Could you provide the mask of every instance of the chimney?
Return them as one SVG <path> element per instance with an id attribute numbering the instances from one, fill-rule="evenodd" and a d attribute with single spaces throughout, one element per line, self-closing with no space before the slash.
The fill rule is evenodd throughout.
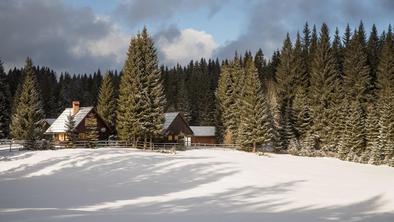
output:
<path id="1" fill-rule="evenodd" d="M 71 115 L 75 115 L 79 110 L 80 106 L 80 102 L 78 101 L 74 101 L 73 100 L 72 105 Z"/>

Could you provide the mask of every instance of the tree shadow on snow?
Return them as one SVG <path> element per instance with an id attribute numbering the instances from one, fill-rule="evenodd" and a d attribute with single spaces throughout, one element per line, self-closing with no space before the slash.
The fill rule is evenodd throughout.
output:
<path id="1" fill-rule="evenodd" d="M 383 222 L 394 221 L 394 213 L 372 213 L 385 203 L 382 196 L 376 196 L 361 202 L 343 206 L 289 208 L 285 207 L 293 202 L 281 198 L 277 195 L 289 192 L 295 192 L 295 186 L 305 181 L 291 181 L 264 187 L 248 186 L 228 189 L 212 186 L 218 182 L 234 175 L 239 171 L 229 163 L 217 161 L 208 157 L 193 157 L 143 153 L 115 150 L 111 153 L 99 150 L 95 152 L 83 152 L 30 165 L 8 171 L 0 176 L 0 221 L 112 221 L 238 221 L 267 221 L 271 222 L 298 221 L 306 222 L 353 221 L 365 222 L 370 221 Z M 204 193 L 206 187 L 214 188 L 210 192 Z"/>

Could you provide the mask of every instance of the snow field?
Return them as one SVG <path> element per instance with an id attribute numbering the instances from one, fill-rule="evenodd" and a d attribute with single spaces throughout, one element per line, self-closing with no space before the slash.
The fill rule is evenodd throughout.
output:
<path id="1" fill-rule="evenodd" d="M 146 152 L 130 149 L 105 148 L 96 150 L 86 149 L 75 149 L 48 151 L 0 153 L 0 199 L 0 221 L 190 221 L 304 221 L 308 222 L 325 221 L 394 221 L 394 167 L 365 165 L 329 158 L 303 157 L 269 154 L 263 156 L 237 151 L 219 149 L 193 150 L 179 152 L 175 155 Z"/>

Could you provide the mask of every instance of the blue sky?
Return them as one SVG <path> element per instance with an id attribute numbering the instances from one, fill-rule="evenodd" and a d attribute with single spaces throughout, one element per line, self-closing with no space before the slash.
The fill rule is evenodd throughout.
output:
<path id="1" fill-rule="evenodd" d="M 258 48 L 262 48 L 266 56 L 270 57 L 273 51 L 281 47 L 282 41 L 288 31 L 293 38 L 297 31 L 302 29 L 306 21 L 319 27 L 325 21 L 333 31 L 337 26 L 342 34 L 347 22 L 354 28 L 363 20 L 368 34 L 373 23 L 377 25 L 379 32 L 383 31 L 393 20 L 394 0 L 287 0 L 253 0 L 249 1 L 235 0 L 117 0 L 113 1 L 101 0 L 1 0 L 0 7 L 0 57 L 6 68 L 23 65 L 24 58 L 30 56 L 36 64 L 48 66 L 60 72 L 65 71 L 83 73 L 88 73 L 98 69 L 120 69 L 124 61 L 129 39 L 146 25 L 155 41 L 161 63 L 166 65 L 185 64 L 192 59 L 207 58 L 231 58 L 235 51 L 242 52 L 246 50 L 256 51 Z"/>

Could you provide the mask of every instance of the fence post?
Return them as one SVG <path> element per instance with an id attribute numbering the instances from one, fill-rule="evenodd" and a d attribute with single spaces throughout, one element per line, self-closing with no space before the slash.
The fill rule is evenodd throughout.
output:
<path id="1" fill-rule="evenodd" d="M 12 140 L 10 140 L 10 148 L 9 152 L 13 151 L 12 150 Z"/>

